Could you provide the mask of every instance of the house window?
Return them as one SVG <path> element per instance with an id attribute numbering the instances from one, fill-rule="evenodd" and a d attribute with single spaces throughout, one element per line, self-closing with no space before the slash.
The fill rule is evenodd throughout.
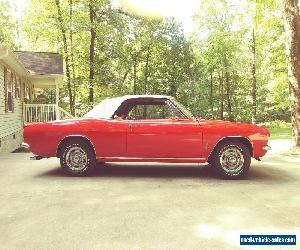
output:
<path id="1" fill-rule="evenodd" d="M 20 90 L 21 88 L 20 83 L 21 85 L 20 81 L 20 78 L 18 77 L 14 77 L 15 83 L 15 98 L 19 99 L 20 97 Z"/>
<path id="2" fill-rule="evenodd" d="M 12 112 L 14 111 L 13 94 L 13 76 L 12 72 L 8 71 L 5 67 L 4 71 L 4 75 L 5 93 L 5 108 L 6 112 Z"/>
<path id="3" fill-rule="evenodd" d="M 20 77 L 19 80 L 19 90 L 20 88 L 19 97 L 22 98 L 23 98 L 24 92 L 23 85 L 23 83 Z"/>
<path id="4" fill-rule="evenodd" d="M 24 98 L 25 100 L 26 96 L 25 86 L 26 88 L 25 83 L 23 80 L 21 86 L 21 90 L 22 98 Z"/>

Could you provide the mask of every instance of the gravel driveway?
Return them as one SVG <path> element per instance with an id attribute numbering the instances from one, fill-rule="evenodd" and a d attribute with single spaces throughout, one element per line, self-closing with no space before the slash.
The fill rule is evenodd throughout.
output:
<path id="1" fill-rule="evenodd" d="M 104 168 L 98 168 L 93 176 L 84 178 L 65 177 L 61 173 L 58 159 L 46 159 L 39 161 L 29 161 L 29 153 L 0 154 L 0 249 L 175 249 L 256 249 L 252 247 L 239 247 L 239 235 L 247 233 L 260 234 L 285 234 L 290 233 L 300 235 L 300 158 L 277 154 L 286 150 L 290 141 L 271 141 L 274 150 L 260 162 L 253 160 L 248 178 L 244 180 L 230 181 L 216 179 L 206 166 L 175 164 L 111 164 Z M 271 249 L 259 246 L 257 249 Z"/>

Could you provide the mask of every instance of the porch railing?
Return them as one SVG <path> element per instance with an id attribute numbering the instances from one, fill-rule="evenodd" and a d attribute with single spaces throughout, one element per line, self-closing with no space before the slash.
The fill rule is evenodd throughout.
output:
<path id="1" fill-rule="evenodd" d="M 73 119 L 74 117 L 69 113 L 57 105 L 55 104 L 24 104 L 24 115 L 23 113 L 24 118 L 24 122 L 30 123 L 31 122 L 43 122 L 59 120 L 68 119 Z"/>

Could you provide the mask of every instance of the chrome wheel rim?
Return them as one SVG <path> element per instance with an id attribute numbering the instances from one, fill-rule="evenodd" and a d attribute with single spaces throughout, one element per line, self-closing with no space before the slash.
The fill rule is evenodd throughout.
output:
<path id="1" fill-rule="evenodd" d="M 220 162 L 222 167 L 227 173 L 231 174 L 235 174 L 239 173 L 242 169 L 244 164 L 244 157 L 241 149 L 236 146 L 229 146 L 222 151 L 220 155 Z"/>
<path id="2" fill-rule="evenodd" d="M 78 146 L 74 146 L 69 149 L 66 154 L 66 163 L 70 170 L 77 172 L 80 172 L 86 169 L 88 160 L 87 154 L 82 148 Z"/>

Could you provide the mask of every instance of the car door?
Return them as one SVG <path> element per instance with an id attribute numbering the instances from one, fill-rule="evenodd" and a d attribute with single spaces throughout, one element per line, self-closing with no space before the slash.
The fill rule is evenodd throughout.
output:
<path id="1" fill-rule="evenodd" d="M 202 154 L 202 134 L 200 125 L 196 119 L 174 119 L 170 118 L 160 119 L 154 116 L 154 119 L 141 119 L 129 120 L 127 138 L 127 153 L 129 157 L 144 158 L 200 158 Z"/>
<path id="2" fill-rule="evenodd" d="M 109 157 L 126 157 L 126 146 L 128 126 L 128 121 L 125 120 L 109 119 L 106 120 L 97 120 L 92 123 L 87 134 L 89 138 L 93 141 L 96 152 L 98 157 L 106 158 Z"/>
<path id="3" fill-rule="evenodd" d="M 202 135 L 199 124 L 196 120 L 136 120 L 129 123 L 129 127 L 127 141 L 127 152 L 130 157 L 163 158 L 199 158 L 202 154 Z"/>

